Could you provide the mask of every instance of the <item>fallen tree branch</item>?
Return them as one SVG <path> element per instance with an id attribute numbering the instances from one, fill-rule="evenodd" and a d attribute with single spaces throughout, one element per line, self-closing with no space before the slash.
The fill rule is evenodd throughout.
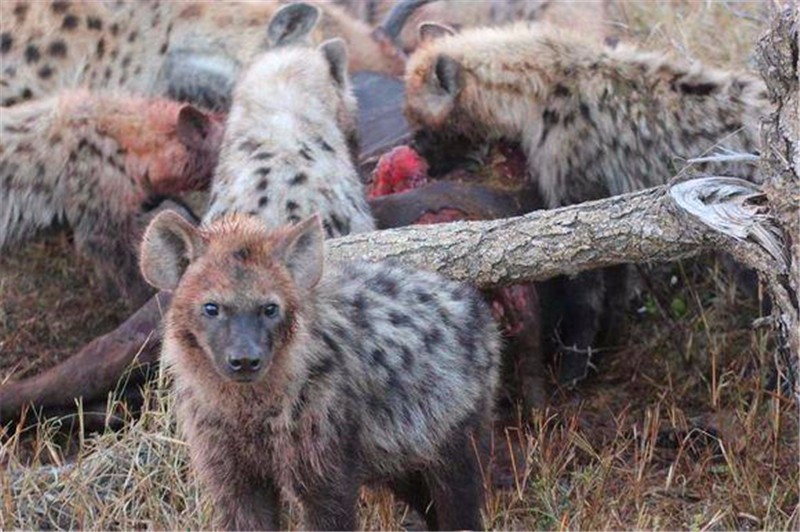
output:
<path id="1" fill-rule="evenodd" d="M 448 277 L 486 287 L 541 281 L 562 274 L 574 274 L 587 270 L 620 264 L 677 260 L 713 250 L 728 251 L 746 265 L 760 270 L 775 269 L 775 260 L 755 242 L 735 240 L 688 216 L 666 192 L 666 186 L 554 210 L 544 210 L 513 218 L 488 221 L 458 222 L 433 226 L 414 226 L 357 235 L 326 241 L 327 259 L 342 260 L 361 259 L 375 261 L 392 259 L 411 266 L 434 270 Z"/>

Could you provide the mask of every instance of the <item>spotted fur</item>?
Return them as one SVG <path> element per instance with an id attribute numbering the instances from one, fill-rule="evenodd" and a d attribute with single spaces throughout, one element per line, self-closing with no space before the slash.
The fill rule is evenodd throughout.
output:
<path id="1" fill-rule="evenodd" d="M 354 166 L 356 102 L 351 90 L 346 70 L 346 51 L 341 41 L 330 41 L 315 49 L 304 47 L 281 47 L 266 53 L 247 70 L 237 84 L 212 188 L 211 203 L 205 219 L 211 220 L 231 212 L 239 212 L 259 216 L 270 228 L 296 222 L 316 212 L 321 214 L 328 237 L 373 230 L 374 226 L 361 182 Z"/>
<path id="2" fill-rule="evenodd" d="M 600 47 L 570 32 L 542 25 L 494 29 L 479 29 L 427 40 L 408 62 L 406 76 L 406 114 L 417 133 L 417 145 L 436 167 L 443 146 L 480 143 L 502 138 L 520 143 L 527 155 L 528 177 L 538 187 L 550 208 L 616 195 L 662 184 L 683 170 L 689 158 L 702 156 L 717 148 L 728 148 L 738 152 L 757 152 L 759 118 L 770 108 L 762 82 L 747 74 L 727 72 L 621 46 L 614 48 Z M 556 340 L 566 346 L 567 357 L 584 361 L 562 375 L 562 382 L 584 377 L 598 332 L 613 325 L 627 301 L 623 272 L 590 272 L 572 280 L 557 280 L 558 285 L 542 292 L 542 300 L 555 302 L 562 307 L 550 320 L 561 329 Z M 743 163 L 696 165 L 689 170 L 758 179 L 756 166 Z M 428 34 L 449 32 L 441 28 Z"/>
<path id="3" fill-rule="evenodd" d="M 92 258 L 103 273 L 115 280 L 126 295 L 134 297 L 129 284 L 139 278 L 134 241 L 135 218 L 161 198 L 208 186 L 222 136 L 222 122 L 187 106 L 164 100 L 151 100 L 111 94 L 74 91 L 0 110 L 0 250 L 17 244 L 56 222 L 65 222 L 74 230 L 77 249 Z"/>
<path id="4" fill-rule="evenodd" d="M 700 156 L 717 146 L 751 153 L 758 148 L 758 120 L 769 107 L 763 85 L 756 77 L 709 68 L 622 46 L 615 49 L 592 46 L 577 35 L 550 27 L 515 27 L 507 30 L 481 29 L 431 41 L 409 60 L 407 72 L 407 115 L 418 130 L 484 139 L 502 137 L 522 142 L 527 155 L 530 179 L 537 183 L 551 207 L 618 194 L 660 184 L 676 174 L 690 157 Z M 753 166 L 724 166 L 726 172 L 752 178 Z"/>
<path id="5" fill-rule="evenodd" d="M 195 103 L 224 108 L 237 72 L 259 54 L 267 44 L 266 25 L 284 3 L 276 1 L 245 2 L 167 1 L 142 2 L 127 0 L 114 3 L 89 0 L 55 0 L 41 1 L 9 0 L 0 3 L 0 105 L 5 106 L 55 93 L 64 88 L 122 89 L 135 93 L 192 98 Z M 321 29 L 310 37 L 318 43 L 325 37 L 341 36 L 354 47 L 352 69 L 399 73 L 403 66 L 393 54 L 388 54 L 372 36 L 369 27 L 328 2 L 318 2 L 322 17 Z"/>
<path id="6" fill-rule="evenodd" d="M 271 233 L 259 219 L 240 215 L 222 218 L 198 230 L 169 212 L 157 217 L 146 232 L 142 258 L 144 276 L 160 289 L 175 289 L 165 331 L 163 358 L 175 380 L 178 419 L 189 444 L 193 466 L 215 504 L 217 526 L 240 529 L 276 529 L 280 494 L 299 501 L 307 529 L 354 530 L 359 487 L 386 480 L 425 513 L 431 525 L 447 529 L 479 529 L 482 488 L 476 453 L 487 435 L 498 378 L 499 336 L 486 305 L 474 289 L 429 273 L 386 264 L 324 262 L 323 231 L 318 216 Z M 230 369 L 229 361 L 244 350 L 255 354 L 262 364 L 245 379 Z M 221 309 L 214 318 L 203 313 L 209 301 Z M 279 307 L 273 316 L 263 313 L 270 303 Z"/>

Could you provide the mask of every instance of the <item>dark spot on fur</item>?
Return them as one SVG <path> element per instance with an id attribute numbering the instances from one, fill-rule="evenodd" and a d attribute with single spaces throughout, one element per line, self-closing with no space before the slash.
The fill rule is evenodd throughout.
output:
<path id="1" fill-rule="evenodd" d="M 333 371 L 335 367 L 333 359 L 329 357 L 326 357 L 314 364 L 309 368 L 309 378 L 314 379 L 319 379 L 327 375 Z"/>
<path id="2" fill-rule="evenodd" d="M 40 53 L 37 47 L 33 45 L 28 45 L 25 50 L 24 55 L 25 59 L 27 63 L 33 63 L 37 62 L 40 58 Z"/>
<path id="3" fill-rule="evenodd" d="M 24 100 L 30 100 L 33 96 L 31 89 L 26 87 L 22 90 L 21 94 L 21 98 Z"/>
<path id="4" fill-rule="evenodd" d="M 406 346 L 402 346 L 401 349 L 402 353 L 403 369 L 407 371 L 413 367 L 414 360 L 414 356 L 411 350 Z"/>
<path id="5" fill-rule="evenodd" d="M 252 153 L 259 148 L 260 144 L 253 140 L 246 140 L 239 144 L 239 149 L 244 152 L 248 154 Z"/>
<path id="6" fill-rule="evenodd" d="M 374 277 L 369 279 L 366 284 L 368 288 L 380 294 L 390 297 L 396 297 L 398 294 L 398 289 L 396 281 L 383 272 L 378 274 Z"/>
<path id="7" fill-rule="evenodd" d="M 702 83 L 697 83 L 683 82 L 678 84 L 679 90 L 685 94 L 696 96 L 707 96 L 713 93 L 718 89 L 718 85 L 712 82 Z"/>
<path id="8" fill-rule="evenodd" d="M 269 181 L 265 178 L 264 177 L 258 184 L 256 188 L 260 191 L 266 190 L 268 186 Z"/>
<path id="9" fill-rule="evenodd" d="M 561 84 L 557 84 L 554 89 L 554 93 L 553 94 L 558 97 L 569 97 L 571 94 L 570 90 L 565 86 Z"/>
<path id="10" fill-rule="evenodd" d="M 327 347 L 334 355 L 337 361 L 341 362 L 343 358 L 343 352 L 339 344 L 326 332 L 322 332 L 321 337 L 323 341 Z"/>
<path id="11" fill-rule="evenodd" d="M 164 42 L 159 49 L 159 53 L 160 55 L 164 55 L 167 51 L 168 47 L 168 43 L 166 42 Z"/>
<path id="12" fill-rule="evenodd" d="M 29 6 L 27 3 L 20 2 L 14 7 L 13 12 L 18 22 L 22 22 L 26 16 Z"/>
<path id="13" fill-rule="evenodd" d="M 299 153 L 302 157 L 308 161 L 313 161 L 313 159 L 307 146 L 304 146 L 300 151 Z"/>
<path id="14" fill-rule="evenodd" d="M 257 210 L 251 210 L 247 211 L 247 214 L 253 216 L 258 216 L 258 214 L 259 214 Z"/>
<path id="15" fill-rule="evenodd" d="M 250 251 L 249 249 L 245 247 L 246 248 L 241 248 L 237 250 L 233 253 L 233 257 L 238 260 L 242 261 L 246 261 L 250 256 Z"/>
<path id="16" fill-rule="evenodd" d="M 429 303 L 433 300 L 432 296 L 428 293 L 421 290 L 419 290 L 415 292 L 416 297 L 419 302 L 424 304 Z"/>
<path id="17" fill-rule="evenodd" d="M 135 42 L 138 36 L 138 32 L 135 30 L 131 32 L 128 37 L 128 42 L 132 43 Z"/>
<path id="18" fill-rule="evenodd" d="M 273 154 L 269 152 L 259 152 L 253 156 L 253 159 L 258 160 L 268 160 L 272 158 Z"/>
<path id="19" fill-rule="evenodd" d="M 77 16 L 69 14 L 64 17 L 62 25 L 62 29 L 68 30 L 72 30 L 76 28 L 79 24 L 79 20 Z"/>
<path id="20" fill-rule="evenodd" d="M 58 14 L 65 13 L 68 9 L 70 5 L 70 2 L 63 0 L 56 0 L 51 4 L 51 8 L 53 12 Z"/>
<path id="21" fill-rule="evenodd" d="M 286 211 L 291 212 L 299 209 L 299 205 L 295 202 L 290 200 L 291 201 L 287 201 L 286 206 Z"/>
<path id="22" fill-rule="evenodd" d="M 46 65 L 41 68 L 40 68 L 38 72 L 38 76 L 42 79 L 48 79 L 52 76 L 53 72 L 53 69 L 48 65 Z"/>
<path id="23" fill-rule="evenodd" d="M 182 344 L 186 347 L 190 349 L 200 349 L 199 343 L 195 334 L 188 330 L 184 329 L 178 334 Z"/>
<path id="24" fill-rule="evenodd" d="M 0 52 L 4 53 L 8 52 L 11 48 L 13 44 L 13 39 L 9 32 L 3 32 L 0 36 Z"/>
<path id="25" fill-rule="evenodd" d="M 350 226 L 349 221 L 345 220 L 341 220 L 340 218 L 333 214 L 330 217 L 331 222 L 338 233 L 343 235 L 350 233 Z"/>
<path id="26" fill-rule="evenodd" d="M 294 186 L 301 185 L 307 182 L 307 178 L 308 179 L 306 174 L 302 172 L 300 172 L 295 175 L 289 182 L 289 186 Z"/>
<path id="27" fill-rule="evenodd" d="M 116 23 L 115 23 L 110 26 L 110 30 L 112 35 L 115 36 L 118 34 L 119 30 L 119 25 Z"/>
<path id="28" fill-rule="evenodd" d="M 381 366 L 385 368 L 389 369 L 387 364 L 386 353 L 382 349 L 378 348 L 373 350 L 371 354 L 372 360 L 373 363 Z"/>
<path id="29" fill-rule="evenodd" d="M 389 313 L 389 319 L 390 323 L 394 326 L 401 327 L 409 327 L 413 328 L 413 323 L 409 317 L 397 312 L 393 311 Z"/>
<path id="30" fill-rule="evenodd" d="M 581 116 L 586 120 L 588 121 L 592 121 L 592 118 L 590 109 L 588 105 L 584 102 L 580 102 L 579 108 Z"/>
<path id="31" fill-rule="evenodd" d="M 97 58 L 101 58 L 104 56 L 105 52 L 105 42 L 104 38 L 100 38 L 97 43 L 96 50 L 96 54 Z"/>
<path id="32" fill-rule="evenodd" d="M 131 58 L 130 53 L 123 58 L 121 65 L 123 69 L 127 69 L 130 64 L 131 60 Z"/>
<path id="33" fill-rule="evenodd" d="M 67 48 L 65 43 L 62 39 L 51 42 L 48 48 L 48 52 L 51 57 L 61 58 L 66 57 L 67 53 Z"/>
<path id="34" fill-rule="evenodd" d="M 332 146 L 323 139 L 324 138 L 318 137 L 317 141 L 323 151 L 331 152 L 335 152 Z"/>
<path id="35" fill-rule="evenodd" d="M 423 341 L 428 348 L 439 345 L 442 341 L 443 337 L 442 333 L 440 329 L 435 327 L 429 331 L 424 334 Z"/>
<path id="36" fill-rule="evenodd" d="M 104 78 L 106 81 L 110 79 L 112 75 L 112 71 L 110 67 L 106 67 L 105 71 L 104 72 Z"/>
<path id="37" fill-rule="evenodd" d="M 98 31 L 102 30 L 102 21 L 99 17 L 89 16 L 87 18 L 87 26 L 89 29 Z"/>
<path id="38" fill-rule="evenodd" d="M 326 234 L 327 238 L 331 238 L 335 237 L 333 229 L 331 225 L 327 220 L 323 220 L 322 224 Z"/>
<path id="39" fill-rule="evenodd" d="M 268 203 L 268 197 L 266 196 L 261 196 L 258 201 L 258 204 L 259 208 L 264 208 Z"/>

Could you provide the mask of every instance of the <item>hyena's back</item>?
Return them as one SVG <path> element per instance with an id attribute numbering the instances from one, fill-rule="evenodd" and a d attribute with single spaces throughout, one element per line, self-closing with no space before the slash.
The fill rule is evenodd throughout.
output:
<path id="1" fill-rule="evenodd" d="M 341 358 L 330 365 L 330 371 L 344 374 L 333 384 L 344 397 L 359 397 L 360 403 L 362 442 L 374 457 L 386 455 L 382 467 L 390 471 L 394 467 L 388 458 L 415 457 L 419 462 L 438 455 L 436 444 L 464 422 L 479 423 L 489 418 L 498 376 L 499 337 L 488 308 L 474 288 L 447 280 L 428 272 L 411 270 L 394 265 L 363 263 L 330 264 L 318 288 L 317 318 L 311 330 L 312 344 L 320 347 L 323 352 L 311 356 L 325 368 L 328 357 Z"/>

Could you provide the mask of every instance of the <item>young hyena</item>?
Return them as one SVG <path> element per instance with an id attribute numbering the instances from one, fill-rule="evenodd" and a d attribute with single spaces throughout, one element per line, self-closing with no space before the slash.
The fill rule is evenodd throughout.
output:
<path id="1" fill-rule="evenodd" d="M 436 154 L 446 152 L 442 146 L 504 138 L 519 142 L 526 153 L 530 180 L 537 185 L 550 208 L 595 199 L 662 184 L 677 173 L 688 158 L 705 154 L 718 146 L 741 152 L 758 151 L 758 120 L 769 107 L 762 82 L 753 77 L 690 64 L 623 46 L 612 49 L 592 44 L 573 34 L 544 25 L 466 31 L 458 35 L 441 26 L 424 25 L 420 28 L 424 43 L 409 60 L 406 73 L 406 115 L 417 133 L 417 146 L 437 167 Z M 593 271 L 557 288 L 553 298 L 542 292 L 542 300 L 551 299 L 563 305 L 563 316 L 553 320 L 561 323 L 560 340 L 569 348 L 576 347 L 579 358 L 590 348 L 601 325 L 599 309 L 608 302 L 614 310 L 625 306 L 611 301 L 617 295 L 625 299 L 624 276 Z M 754 167 L 746 164 L 702 165 L 698 170 L 754 178 Z M 579 373 L 562 375 L 562 381 L 583 376 Z M 613 311 L 603 317 L 613 324 Z"/>
<path id="2" fill-rule="evenodd" d="M 347 72 L 347 54 L 343 42 L 337 39 L 324 43 L 317 48 L 280 46 L 266 53 L 247 70 L 237 84 L 213 183 L 209 210 L 205 217 L 209 220 L 234 211 L 257 215 L 272 228 L 305 218 L 316 212 L 321 213 L 326 233 L 330 237 L 373 230 L 374 226 L 361 181 L 353 165 L 356 146 L 356 102 L 350 87 Z"/>
<path id="3" fill-rule="evenodd" d="M 477 452 L 489 431 L 498 376 L 499 336 L 487 308 L 476 290 L 429 273 L 385 264 L 323 262 L 323 228 L 317 216 L 271 233 L 259 218 L 240 215 L 227 216 L 199 229 L 173 213 L 165 212 L 156 217 L 145 234 L 141 263 L 144 277 L 159 289 L 175 291 L 166 322 L 163 359 L 175 380 L 178 419 L 189 445 L 193 466 L 215 505 L 217 525 L 233 529 L 276 529 L 280 491 L 300 503 L 306 528 L 316 530 L 355 530 L 357 499 L 361 485 L 386 482 L 405 500 L 425 516 L 429 526 L 447 529 L 479 529 L 483 493 Z"/>
<path id="4" fill-rule="evenodd" d="M 0 115 L 0 249 L 6 249 L 56 222 L 65 222 L 73 229 L 78 250 L 92 259 L 102 274 L 115 281 L 125 296 L 135 297 L 139 276 L 136 246 L 143 227 L 137 228 L 137 218 L 163 198 L 208 186 L 216 161 L 223 128 L 222 121 L 188 106 L 169 101 L 84 91 L 67 91 L 56 96 L 1 109 Z"/>

